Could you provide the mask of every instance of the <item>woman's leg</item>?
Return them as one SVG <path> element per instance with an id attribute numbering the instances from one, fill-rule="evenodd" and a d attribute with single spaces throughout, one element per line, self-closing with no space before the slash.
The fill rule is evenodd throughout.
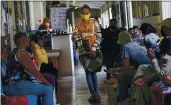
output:
<path id="1" fill-rule="evenodd" d="M 91 71 L 90 73 L 87 69 L 85 72 L 86 74 L 86 78 L 89 89 L 89 90 L 91 94 L 91 95 L 88 100 L 89 102 L 93 102 L 95 99 L 95 95 L 93 94 L 95 94 L 93 81 L 92 78 Z"/>
<path id="2" fill-rule="evenodd" d="M 157 87 L 158 88 L 157 91 L 157 97 L 156 97 L 158 101 L 158 105 L 164 105 L 164 94 L 162 92 L 162 88 L 158 87 Z"/>
<path id="3" fill-rule="evenodd" d="M 27 95 L 31 95 L 42 96 L 42 104 L 45 105 L 54 105 L 53 98 L 53 87 L 42 84 L 36 84 L 32 82 L 28 81 L 20 80 L 22 81 L 19 81 L 13 84 L 6 86 L 4 86 L 4 92 L 8 94 L 6 95 L 14 95 L 18 96 Z"/>
<path id="4" fill-rule="evenodd" d="M 92 80 L 94 88 L 94 92 L 97 93 L 99 92 L 98 84 L 98 80 L 97 75 L 96 73 L 91 73 Z"/>
<path id="5" fill-rule="evenodd" d="M 91 94 L 94 94 L 95 91 L 93 82 L 91 72 L 90 72 L 87 70 L 85 70 L 87 83 Z"/>
<path id="6" fill-rule="evenodd" d="M 98 85 L 98 81 L 97 74 L 95 73 L 91 73 L 93 83 L 95 95 L 94 97 L 96 102 L 100 102 L 101 97 L 100 97 Z"/>
<path id="7" fill-rule="evenodd" d="M 164 97 L 162 93 L 162 88 L 161 90 L 160 85 L 152 85 L 150 88 L 150 97 L 151 105 L 164 105 Z"/>

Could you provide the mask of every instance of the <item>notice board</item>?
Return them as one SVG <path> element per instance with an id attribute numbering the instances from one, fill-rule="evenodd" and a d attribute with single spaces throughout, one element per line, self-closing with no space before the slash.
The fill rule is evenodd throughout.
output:
<path id="1" fill-rule="evenodd" d="M 67 8 L 63 7 L 52 7 L 51 10 L 50 14 L 51 12 L 50 16 L 51 20 L 51 25 L 52 29 L 58 29 L 63 30 L 61 31 L 67 30 L 67 23 L 66 19 L 67 21 L 66 17 L 67 13 Z"/>

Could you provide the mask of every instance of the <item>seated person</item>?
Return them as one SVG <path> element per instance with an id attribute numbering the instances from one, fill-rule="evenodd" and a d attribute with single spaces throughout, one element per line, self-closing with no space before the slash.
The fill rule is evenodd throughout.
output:
<path id="1" fill-rule="evenodd" d="M 134 86 L 133 93 L 132 97 L 135 99 L 136 99 L 136 105 L 143 105 L 145 104 L 144 101 L 142 93 L 143 91 L 146 102 L 147 103 L 149 98 L 147 97 L 149 97 L 148 92 L 149 94 L 148 85 L 149 83 L 157 79 L 156 76 L 157 76 L 156 74 L 158 73 L 154 72 L 154 71 L 152 66 L 146 65 L 140 65 L 134 78 L 135 79 L 135 83 L 136 85 Z M 158 53 L 160 49 L 158 48 L 160 44 L 159 42 L 160 38 L 156 35 L 155 37 L 153 34 L 149 35 L 146 35 L 148 36 L 144 39 L 146 40 L 146 39 L 151 43 L 153 50 L 156 54 L 157 58 L 160 53 L 158 55 L 157 52 Z M 171 23 L 171 19 L 167 19 L 163 21 L 161 31 L 163 33 L 161 33 L 165 38 L 165 36 L 169 36 L 170 35 L 169 30 L 170 28 L 171 30 L 171 24 L 168 23 Z M 152 37 L 150 38 L 149 36 L 150 36 Z M 143 90 L 141 92 L 141 90 L 142 89 Z M 150 39 L 148 39 L 149 37 Z M 142 85 L 140 86 L 138 85 Z M 140 87 L 141 87 L 141 88 L 140 90 Z M 142 77 L 144 78 L 141 78 Z"/>
<path id="2" fill-rule="evenodd" d="M 3 88 L 3 84 L 4 84 L 2 80 L 4 80 L 5 77 L 7 73 L 6 74 L 7 64 L 7 60 L 6 58 L 8 57 L 8 53 L 6 52 L 7 48 L 5 47 L 1 47 L 2 54 L 1 52 L 2 56 L 1 54 L 1 104 L 4 105 L 29 105 L 30 102 L 28 102 L 28 97 L 30 96 L 25 97 L 27 96 L 6 96 L 4 91 Z M 31 103 L 35 105 L 36 103 L 37 102 L 32 99 L 31 101 L 33 102 Z M 5 55 L 7 56 L 4 56 Z"/>
<path id="3" fill-rule="evenodd" d="M 48 59 L 47 54 L 44 48 L 43 47 L 43 39 L 41 37 L 35 36 L 30 39 L 34 40 L 31 42 L 32 51 L 33 51 L 34 58 L 36 62 L 36 64 L 38 68 L 39 71 L 42 63 L 48 64 Z"/>
<path id="4" fill-rule="evenodd" d="M 48 57 L 46 52 L 44 48 L 43 47 L 43 40 L 42 38 L 38 36 L 35 36 L 30 38 L 34 41 L 31 42 L 31 49 L 32 49 L 35 61 L 38 68 L 45 78 L 55 87 L 55 90 L 56 96 L 58 91 L 58 87 L 57 84 L 58 86 L 57 80 L 58 76 L 58 72 L 56 68 L 54 68 L 52 63 L 50 62 L 48 62 Z M 56 103 L 58 103 L 57 101 Z"/>
<path id="5" fill-rule="evenodd" d="M 48 17 L 46 17 L 43 19 L 43 23 L 39 26 L 38 30 L 45 30 L 50 29 L 50 21 Z"/>
<path id="6" fill-rule="evenodd" d="M 150 94 L 151 98 L 150 96 L 151 105 L 164 105 L 164 95 L 170 93 L 171 93 L 171 38 L 164 38 L 161 43 L 161 52 L 160 50 L 161 54 L 161 57 L 160 62 L 157 62 L 157 58 L 156 60 L 155 55 L 153 51 L 149 50 L 149 56 L 153 64 L 153 67 L 155 71 L 158 71 L 158 73 L 161 78 L 161 80 L 153 83 L 153 84 L 150 88 Z"/>
<path id="7" fill-rule="evenodd" d="M 56 79 L 57 77 L 57 69 L 52 66 L 54 65 L 50 62 L 48 62 L 48 57 L 46 52 L 44 48 L 43 47 L 43 39 L 40 37 L 36 36 L 31 38 L 33 41 L 31 43 L 31 47 L 35 61 L 38 68 L 39 71 L 40 69 L 40 72 L 44 74 L 45 73 L 51 74 L 51 75 L 55 76 Z"/>
<path id="8" fill-rule="evenodd" d="M 1 80 L 3 79 L 6 74 L 6 62 L 7 64 L 6 59 L 8 55 L 6 46 L 4 41 L 2 39 L 1 41 Z M 2 81 L 1 83 L 1 104 L 8 104 L 14 101 L 12 97 L 10 96 L 5 96 L 3 89 Z"/>
<path id="9" fill-rule="evenodd" d="M 131 35 L 127 32 L 121 32 L 119 36 L 118 43 L 122 45 L 123 45 L 122 55 L 123 61 L 123 67 L 113 68 L 110 71 L 111 73 L 120 72 L 118 76 L 118 81 L 119 87 L 118 87 L 120 92 L 119 99 L 121 101 L 125 100 L 128 96 L 128 87 L 132 82 L 132 80 L 136 72 L 137 66 L 141 64 L 149 64 L 150 62 L 150 61 L 147 55 L 147 49 L 144 47 L 139 45 L 141 44 L 137 41 L 140 39 L 141 39 L 141 35 Z"/>
<path id="10" fill-rule="evenodd" d="M 49 82 L 46 80 L 38 70 L 35 64 L 34 63 L 34 59 L 33 61 L 32 57 L 28 51 L 26 51 L 26 48 L 29 47 L 30 43 L 30 40 L 25 33 L 19 32 L 21 33 L 17 33 L 14 37 L 14 41 L 18 49 L 17 48 L 17 53 L 15 54 L 15 58 L 14 58 L 17 63 L 16 63 L 17 68 L 10 70 L 11 69 L 7 68 L 7 75 L 5 79 L 3 81 L 6 83 L 4 84 L 3 85 L 3 90 L 6 94 L 11 96 L 13 95 L 17 96 L 26 95 L 31 95 L 42 96 L 42 101 L 43 105 L 54 105 L 53 100 L 53 89 Z M 19 76 L 19 78 L 15 78 L 18 76 Z"/>
<path id="11" fill-rule="evenodd" d="M 134 86 L 133 84 L 132 90 L 132 94 L 131 96 L 134 101 L 136 105 L 146 105 L 146 103 L 148 103 L 149 96 L 148 93 L 149 93 L 148 90 L 148 84 L 149 84 L 153 81 L 157 79 L 158 79 L 155 72 L 152 69 L 151 62 L 148 64 L 142 64 L 139 66 L 133 79 L 133 81 L 135 84 Z M 148 47 L 146 48 L 153 48 L 153 49 L 158 56 L 159 47 L 160 43 L 160 39 L 157 34 L 152 33 L 147 35 L 146 35 L 144 39 L 146 40 L 144 41 L 146 46 Z M 143 80 L 144 78 L 147 83 L 143 85 L 139 86 L 139 82 L 141 82 L 143 77 Z"/>

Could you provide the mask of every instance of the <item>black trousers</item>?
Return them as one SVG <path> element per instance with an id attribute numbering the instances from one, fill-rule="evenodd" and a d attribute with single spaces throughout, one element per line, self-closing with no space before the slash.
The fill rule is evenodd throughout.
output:
<path id="1" fill-rule="evenodd" d="M 114 68 L 114 64 L 117 59 L 117 56 L 114 54 L 108 53 L 104 53 L 103 55 L 104 63 L 106 66 L 107 70 L 109 70 L 109 68 Z M 107 80 L 110 79 L 111 75 L 110 73 L 106 73 L 106 78 Z"/>

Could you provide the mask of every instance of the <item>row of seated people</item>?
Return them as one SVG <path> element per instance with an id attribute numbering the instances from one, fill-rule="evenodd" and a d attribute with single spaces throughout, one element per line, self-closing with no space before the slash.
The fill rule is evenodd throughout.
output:
<path id="1" fill-rule="evenodd" d="M 161 38 L 154 32 L 150 32 L 146 34 L 143 35 L 140 29 L 136 28 L 128 32 L 129 31 L 124 31 L 120 32 L 118 39 L 118 43 L 122 46 L 122 63 L 123 61 L 122 67 L 113 68 L 109 68 L 109 73 L 113 75 L 113 77 L 116 77 L 115 75 L 119 72 L 119 74 L 117 75 L 117 79 L 114 79 L 113 82 L 115 81 L 113 87 L 118 90 L 119 93 L 118 100 L 119 101 L 117 105 L 126 105 L 130 104 L 141 105 L 171 105 L 171 101 L 167 98 L 170 98 L 171 94 L 171 55 L 171 18 L 167 18 L 169 19 L 164 20 L 162 24 L 161 33 L 162 31 L 163 38 Z M 131 86 L 131 94 L 128 94 L 128 88 L 130 88 Z"/>
<path id="2" fill-rule="evenodd" d="M 56 98 L 54 91 L 54 89 L 57 94 L 56 86 L 57 88 L 57 70 L 53 65 L 51 62 L 48 62 L 48 58 L 46 52 L 43 48 L 43 42 L 41 38 L 30 38 L 24 33 L 20 32 L 14 35 L 14 41 L 15 43 L 17 48 L 14 48 L 12 52 L 8 52 L 6 45 L 5 45 L 2 40 L 1 47 L 1 52 L 2 50 L 1 57 L 2 55 L 1 62 L 1 75 L 2 73 L 1 82 L 1 93 L 2 105 L 39 105 L 37 104 L 46 105 L 54 105 L 58 102 L 55 102 Z"/>

